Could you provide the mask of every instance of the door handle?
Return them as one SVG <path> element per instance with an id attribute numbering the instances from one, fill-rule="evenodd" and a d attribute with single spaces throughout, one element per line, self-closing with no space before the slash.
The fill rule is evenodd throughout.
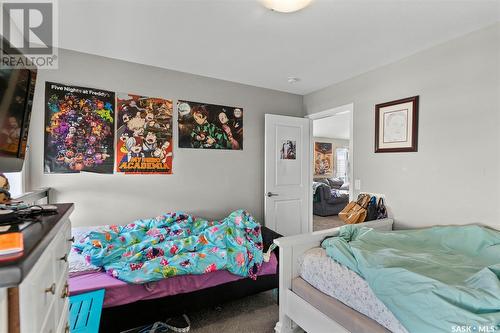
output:
<path id="1" fill-rule="evenodd" d="M 270 192 L 267 192 L 266 196 L 267 194 L 267 197 L 278 196 L 278 194 Z"/>

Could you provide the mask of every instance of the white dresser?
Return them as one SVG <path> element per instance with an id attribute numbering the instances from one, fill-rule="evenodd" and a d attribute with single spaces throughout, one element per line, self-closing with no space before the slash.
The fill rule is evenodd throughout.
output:
<path id="1" fill-rule="evenodd" d="M 31 226 L 23 232 L 26 253 L 23 257 L 10 265 L 0 263 L 0 286 L 7 284 L 11 285 L 0 289 L 0 323 L 7 319 L 7 325 L 0 324 L 0 332 L 6 329 L 8 333 L 58 333 L 69 332 L 68 317 L 69 303 L 67 279 L 68 275 L 68 264 L 67 260 L 72 241 L 71 236 L 71 227 L 69 216 L 73 208 L 73 204 L 61 204 L 59 214 L 42 218 L 43 222 Z"/>

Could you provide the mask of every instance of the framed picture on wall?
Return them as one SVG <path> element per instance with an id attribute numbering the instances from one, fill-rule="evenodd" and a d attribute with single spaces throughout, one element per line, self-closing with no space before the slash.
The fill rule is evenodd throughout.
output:
<path id="1" fill-rule="evenodd" d="M 418 139 L 418 109 L 419 96 L 411 97 L 375 105 L 375 153 L 394 152 L 416 152 Z"/>

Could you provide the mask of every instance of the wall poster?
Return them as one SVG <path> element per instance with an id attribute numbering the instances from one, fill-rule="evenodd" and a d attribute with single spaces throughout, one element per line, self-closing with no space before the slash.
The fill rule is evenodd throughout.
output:
<path id="1" fill-rule="evenodd" d="M 160 98 L 154 98 L 123 93 L 117 93 L 117 100 L 117 165 L 117 172 L 132 174 L 172 174 L 172 163 L 173 159 L 172 152 L 172 125 L 173 106 L 172 100 Z"/>
<path id="2" fill-rule="evenodd" d="M 113 173 L 114 159 L 114 116 L 115 96 L 114 92 L 91 88 L 66 85 L 52 82 L 46 82 L 45 91 L 45 131 L 44 154 L 44 172 L 49 173 L 76 173 L 82 171 L 101 173 Z"/>
<path id="3" fill-rule="evenodd" d="M 243 108 L 199 103 L 187 101 L 178 101 L 178 108 L 179 148 L 215 149 L 238 150 L 243 150 Z"/>
<path id="4" fill-rule="evenodd" d="M 292 140 L 282 140 L 281 144 L 280 153 L 280 159 L 295 160 L 296 158 L 296 141 Z"/>
<path id="5" fill-rule="evenodd" d="M 314 142 L 314 176 L 333 176 L 333 169 L 334 165 L 333 160 L 333 150 L 332 143 L 318 142 Z"/>

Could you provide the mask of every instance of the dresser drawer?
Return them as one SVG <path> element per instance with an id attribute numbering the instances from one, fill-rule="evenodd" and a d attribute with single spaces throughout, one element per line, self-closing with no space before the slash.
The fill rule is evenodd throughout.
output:
<path id="1" fill-rule="evenodd" d="M 55 311 L 52 306 L 56 297 L 57 281 L 54 272 L 54 265 L 52 251 L 52 247 L 49 246 L 39 260 L 20 287 L 21 319 L 21 327 L 23 332 L 41 332 L 49 311 Z"/>
<path id="2" fill-rule="evenodd" d="M 52 306 L 49 311 L 47 317 L 46 317 L 42 327 L 39 331 L 35 331 L 37 332 L 46 333 L 56 333 L 56 324 L 54 320 L 55 310 L 54 306 Z M 23 332 L 26 331 L 23 328 Z"/>
<path id="3" fill-rule="evenodd" d="M 69 322 L 69 298 L 67 298 L 64 304 L 63 310 L 60 316 L 56 317 L 57 328 L 56 331 L 58 333 L 69 333 L 69 327 L 70 329 Z"/>
<path id="4" fill-rule="evenodd" d="M 70 241 L 71 233 L 71 229 L 69 221 L 64 224 L 61 230 L 55 238 L 52 244 L 53 247 L 54 259 L 56 263 L 55 266 L 55 274 L 58 281 L 60 280 L 60 276 L 67 270 L 68 264 L 68 259 L 69 253 L 71 246 L 71 239 Z"/>
<path id="5" fill-rule="evenodd" d="M 64 312 L 65 304 L 69 299 L 69 290 L 67 281 L 68 277 L 68 271 L 66 270 L 62 277 L 57 286 L 56 296 L 54 301 L 56 308 L 56 315 L 57 315 L 61 316 Z M 59 322 L 59 318 L 56 318 L 56 322 Z"/>
<path id="6" fill-rule="evenodd" d="M 60 233 L 64 241 L 66 251 L 68 254 L 70 250 L 73 242 L 72 240 L 71 231 L 71 224 L 68 220 L 64 225 Z"/>
<path id="7" fill-rule="evenodd" d="M 62 226 L 61 230 L 53 242 L 53 250 L 55 263 L 56 293 L 54 303 L 55 312 L 54 313 L 55 332 L 64 332 L 66 328 L 69 305 L 69 291 L 67 282 L 68 278 L 68 264 L 67 259 L 72 243 L 70 239 L 71 235 L 71 227 L 69 221 Z"/>
<path id="8" fill-rule="evenodd" d="M 60 321 L 62 317 L 66 317 L 65 311 L 65 304 L 67 301 L 67 297 L 63 297 L 68 276 L 68 265 L 66 257 L 71 245 L 69 240 L 70 230 L 70 224 L 68 219 L 64 224 L 58 233 L 47 247 L 34 267 L 19 287 L 21 308 L 20 314 L 21 324 L 21 332 L 41 332 L 46 333 L 50 332 L 55 333 L 59 328 Z"/>

